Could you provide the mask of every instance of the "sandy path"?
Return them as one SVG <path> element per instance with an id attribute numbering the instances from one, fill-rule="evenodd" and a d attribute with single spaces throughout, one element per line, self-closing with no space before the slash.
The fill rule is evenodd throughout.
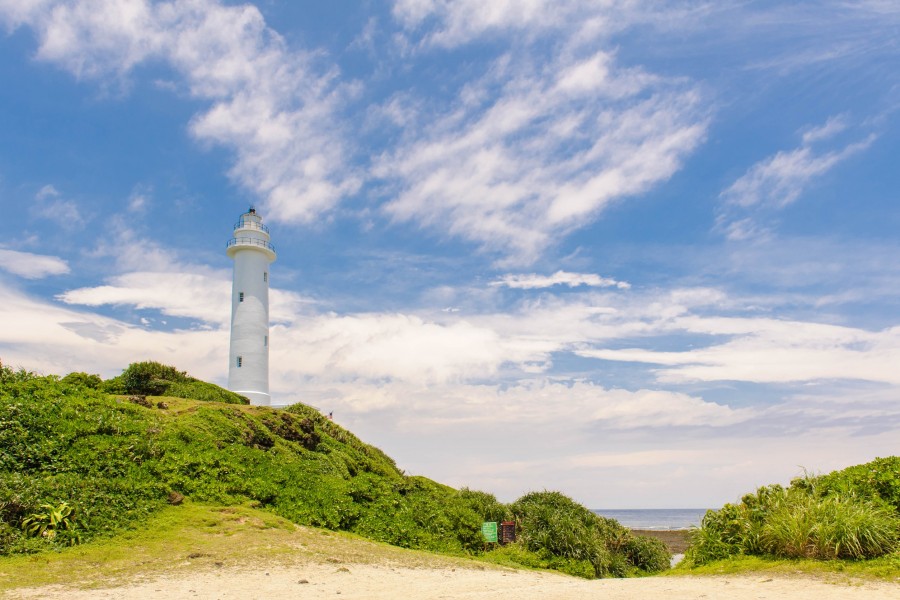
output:
<path id="1" fill-rule="evenodd" d="M 186 573 L 144 581 L 139 581 L 120 587 L 80 590 L 55 586 L 6 592 L 8 598 L 85 599 L 126 599 L 143 598 L 166 599 L 311 599 L 330 598 L 380 600 L 403 598 L 418 599 L 460 599 L 488 598 L 495 600 L 538 598 L 544 600 L 596 598 L 606 600 L 641 600 L 652 598 L 671 600 L 705 599 L 750 600 L 900 600 L 900 585 L 888 583 L 832 583 L 806 578 L 748 576 L 656 578 L 588 581 L 553 574 L 509 570 L 453 568 L 423 569 L 384 565 L 365 565 L 301 564 L 290 568 L 280 567 L 256 570 L 230 568 Z"/>

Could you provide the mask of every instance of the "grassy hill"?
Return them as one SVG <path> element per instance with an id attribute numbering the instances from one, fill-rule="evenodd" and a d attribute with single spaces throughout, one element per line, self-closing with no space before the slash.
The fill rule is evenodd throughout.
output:
<path id="1" fill-rule="evenodd" d="M 534 492 L 507 506 L 488 493 L 453 489 L 422 477 L 407 477 L 388 456 L 301 403 L 282 411 L 246 405 L 246 399 L 157 363 L 135 363 L 119 377 L 104 381 L 96 376 L 76 372 L 61 379 L 0 367 L 0 555 L 38 552 L 118 535 L 144 527 L 152 517 L 185 503 L 260 509 L 298 524 L 350 532 L 393 545 L 460 555 L 488 554 L 499 562 L 554 569 L 585 577 L 621 576 L 660 571 L 668 566 L 668 555 L 659 541 L 634 535 L 615 521 L 599 517 L 557 492 Z M 501 548 L 482 542 L 480 523 L 515 518 L 520 526 L 520 543 Z"/>

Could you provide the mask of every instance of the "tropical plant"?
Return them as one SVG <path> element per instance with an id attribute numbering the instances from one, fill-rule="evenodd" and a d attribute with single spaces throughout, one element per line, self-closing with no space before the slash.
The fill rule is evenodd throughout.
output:
<path id="1" fill-rule="evenodd" d="M 74 545 L 81 542 L 80 537 L 75 530 L 74 510 L 66 501 L 57 505 L 47 504 L 40 504 L 40 511 L 31 514 L 22 521 L 22 528 L 28 535 L 53 540 L 58 536 L 65 539 L 66 545 Z"/>

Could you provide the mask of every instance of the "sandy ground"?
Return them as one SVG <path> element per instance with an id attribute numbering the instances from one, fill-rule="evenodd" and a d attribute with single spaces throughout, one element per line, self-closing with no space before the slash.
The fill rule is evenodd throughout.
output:
<path id="1" fill-rule="evenodd" d="M 132 583 L 117 587 L 80 590 L 58 586 L 13 590 L 5 594 L 6 598 L 65 600 L 150 598 L 157 599 L 314 599 L 339 597 L 343 599 L 461 599 L 488 598 L 492 600 L 528 599 L 553 600 L 595 598 L 607 600 L 646 599 L 685 600 L 690 599 L 765 600 L 900 600 L 900 585 L 878 582 L 830 583 L 816 579 L 760 576 L 676 577 L 588 581 L 554 574 L 489 568 L 413 568 L 387 565 L 355 564 L 298 564 L 291 567 L 274 567 L 269 569 L 223 568 L 185 573 Z"/>

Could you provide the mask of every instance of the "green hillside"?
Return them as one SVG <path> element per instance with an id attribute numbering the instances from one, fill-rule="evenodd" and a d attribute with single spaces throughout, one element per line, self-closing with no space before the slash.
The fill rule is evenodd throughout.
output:
<path id="1" fill-rule="evenodd" d="M 141 528 L 151 515 L 184 501 L 223 506 L 247 505 L 261 508 L 299 524 L 346 531 L 399 546 L 460 555 L 490 554 L 494 561 L 553 569 L 587 577 L 620 576 L 657 571 L 668 567 L 668 556 L 660 541 L 635 536 L 615 521 L 601 518 L 557 492 L 532 492 L 511 505 L 500 504 L 490 493 L 453 489 L 422 477 L 405 476 L 392 459 L 307 406 L 298 404 L 285 410 L 248 406 L 243 398 L 159 363 L 136 363 L 118 377 L 103 382 L 99 377 L 76 372 L 63 378 L 38 375 L 0 365 L 0 555 L 47 551 Z M 515 518 L 520 526 L 520 543 L 501 548 L 482 542 L 480 523 Z"/>

